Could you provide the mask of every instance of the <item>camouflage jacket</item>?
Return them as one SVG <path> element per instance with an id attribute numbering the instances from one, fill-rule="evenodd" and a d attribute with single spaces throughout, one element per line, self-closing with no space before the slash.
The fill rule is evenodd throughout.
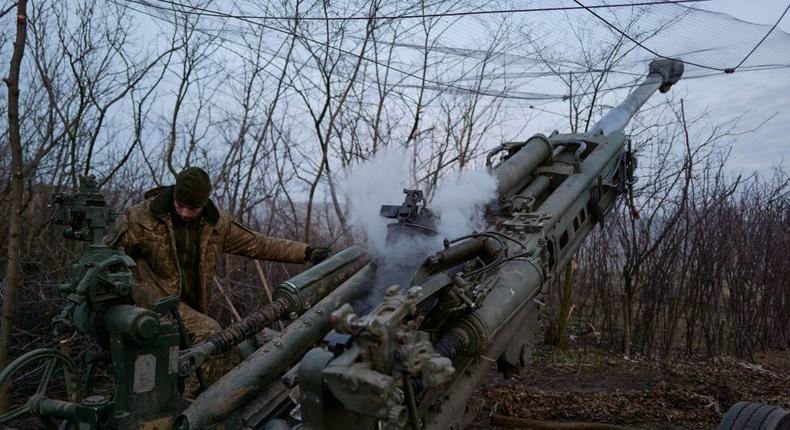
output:
<path id="1" fill-rule="evenodd" d="M 147 192 L 145 201 L 129 208 L 105 241 L 112 247 L 122 246 L 127 254 L 135 260 L 136 266 L 133 271 L 138 284 L 133 291 L 133 299 L 139 306 L 150 307 L 160 298 L 181 293 L 181 269 L 178 261 L 170 207 L 172 203 L 173 187 L 160 187 Z M 198 301 L 195 305 L 199 312 L 205 313 L 211 300 L 211 287 L 218 260 L 223 252 L 252 258 L 292 263 L 304 263 L 307 245 L 299 242 L 264 236 L 233 220 L 229 214 L 218 210 L 210 200 L 202 212 L 200 231 L 198 289 Z"/>

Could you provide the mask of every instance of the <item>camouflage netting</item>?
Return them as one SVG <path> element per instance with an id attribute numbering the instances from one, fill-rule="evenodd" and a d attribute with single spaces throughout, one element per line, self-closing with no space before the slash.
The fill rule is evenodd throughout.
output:
<path id="1" fill-rule="evenodd" d="M 338 114 L 345 126 L 336 132 L 339 139 L 350 139 L 353 154 L 344 159 L 330 154 L 330 164 L 345 168 L 356 155 L 370 156 L 378 145 L 370 130 L 375 121 L 374 133 L 387 133 L 381 140 L 408 143 L 415 139 L 435 140 L 415 153 L 413 182 L 431 172 L 434 154 L 444 138 L 437 131 L 471 129 L 460 123 L 476 124 L 467 139 L 482 148 L 490 148 L 502 141 L 523 139 L 534 133 L 568 128 L 569 109 L 575 110 L 576 124 L 571 119 L 571 131 L 583 131 L 643 77 L 649 61 L 659 56 L 681 58 L 687 65 L 680 89 L 667 97 L 681 97 L 687 89 L 710 93 L 699 81 L 719 77 L 722 86 L 743 87 L 743 76 L 753 76 L 755 71 L 790 68 L 790 35 L 777 27 L 760 43 L 773 27 L 742 21 L 726 14 L 704 10 L 705 2 L 688 1 L 677 3 L 646 0 L 425 1 L 421 2 L 380 1 L 375 11 L 369 2 L 350 0 L 328 3 L 326 10 L 321 1 L 283 2 L 166 0 L 131 0 L 113 3 L 127 12 L 140 31 L 135 32 L 146 47 L 161 47 L 183 37 L 184 28 L 194 27 L 189 41 L 201 65 L 214 64 L 203 79 L 222 82 L 218 87 L 205 86 L 211 93 L 210 104 L 198 100 L 194 84 L 185 100 L 187 109 L 220 112 L 232 119 L 252 74 L 257 72 L 265 96 L 277 95 L 282 101 L 276 109 L 288 111 L 284 126 L 290 140 L 313 141 L 314 120 L 328 92 L 340 109 Z M 463 151 L 461 163 L 480 160 L 477 149 Z M 162 88 L 179 88 L 178 76 L 167 74 Z M 735 152 L 756 167 L 767 163 Z M 708 98 L 697 103 L 696 112 L 715 100 Z M 647 107 L 660 104 L 666 97 L 656 97 Z M 760 112 L 760 119 L 768 118 L 773 112 Z M 163 107 L 171 104 L 165 93 Z M 212 126 L 207 127 L 207 136 L 213 136 Z M 285 87 L 274 85 L 284 79 Z"/>
<path id="2" fill-rule="evenodd" d="M 376 43 L 362 47 L 370 10 L 363 2 L 332 2 L 330 10 L 324 11 L 318 3 L 302 3 L 299 14 L 302 18 L 296 31 L 302 38 L 294 54 L 294 61 L 308 70 L 314 66 L 310 54 L 331 45 L 330 53 L 348 56 L 352 64 L 362 52 L 363 61 L 374 65 L 365 70 L 372 85 L 376 75 L 387 73 L 389 82 L 403 88 L 421 87 L 424 52 L 428 51 L 425 88 L 447 92 L 471 93 L 517 100 L 537 101 L 565 99 L 573 88 L 569 83 L 569 75 L 599 74 L 606 70 L 605 89 L 631 85 L 644 72 L 646 63 L 657 56 L 680 58 L 686 63 L 685 79 L 710 77 L 733 71 L 737 73 L 790 67 L 790 35 L 777 28 L 752 52 L 773 26 L 749 23 L 725 14 L 704 10 L 705 2 L 664 3 L 653 1 L 540 0 L 536 1 L 435 1 L 422 5 L 411 2 L 381 2 L 375 22 Z M 251 55 L 240 42 L 264 32 L 266 43 L 261 46 L 262 53 L 281 59 L 286 54 L 278 46 L 294 32 L 295 6 L 261 5 L 251 1 L 239 1 L 233 6 L 164 1 L 132 3 L 130 7 L 160 19 L 166 19 L 178 10 L 200 17 L 200 31 L 219 37 L 229 51 L 243 57 Z M 395 46 L 391 54 L 384 47 Z"/>

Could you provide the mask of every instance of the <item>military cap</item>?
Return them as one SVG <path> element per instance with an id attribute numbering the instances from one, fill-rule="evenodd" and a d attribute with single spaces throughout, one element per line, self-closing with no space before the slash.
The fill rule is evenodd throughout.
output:
<path id="1" fill-rule="evenodd" d="M 196 167 L 187 167 L 177 175 L 174 193 L 175 200 L 184 205 L 195 208 L 199 208 L 205 206 L 208 201 L 212 188 L 209 176 L 203 169 Z"/>

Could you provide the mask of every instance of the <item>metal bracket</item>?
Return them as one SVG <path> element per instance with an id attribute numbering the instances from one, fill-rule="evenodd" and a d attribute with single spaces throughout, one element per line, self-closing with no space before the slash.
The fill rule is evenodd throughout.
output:
<path id="1" fill-rule="evenodd" d="M 518 195 L 516 195 L 511 198 L 512 204 L 512 210 L 514 213 L 529 212 L 532 210 L 536 200 L 534 197 L 529 197 Z"/>
<path id="2" fill-rule="evenodd" d="M 502 227 L 515 233 L 530 232 L 538 232 L 543 230 L 545 225 L 544 221 L 548 220 L 552 218 L 551 214 L 531 212 L 515 212 L 511 219 L 501 222 Z"/>

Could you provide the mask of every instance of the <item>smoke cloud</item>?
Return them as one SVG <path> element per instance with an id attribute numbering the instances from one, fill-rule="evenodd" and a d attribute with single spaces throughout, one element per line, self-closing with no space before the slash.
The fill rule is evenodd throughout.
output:
<path id="1" fill-rule="evenodd" d="M 380 151 L 372 158 L 351 168 L 341 183 L 341 187 L 349 203 L 350 212 L 349 217 L 351 225 L 362 230 L 365 234 L 368 245 L 372 251 L 381 252 L 387 245 L 387 225 L 394 221 L 379 216 L 380 205 L 398 205 L 405 199 L 402 190 L 409 187 L 409 167 L 410 155 L 406 148 L 387 148 Z M 437 227 L 440 236 L 452 239 L 485 228 L 482 209 L 485 204 L 496 198 L 496 179 L 485 169 L 458 171 L 441 180 L 431 200 L 427 206 L 440 217 Z"/>
<path id="2" fill-rule="evenodd" d="M 437 227 L 440 235 L 450 239 L 485 229 L 483 206 L 496 197 L 497 181 L 486 169 L 466 170 L 455 173 L 441 183 L 437 189 L 429 206 L 441 217 Z"/>
<path id="3" fill-rule="evenodd" d="M 401 235 L 389 238 L 387 225 L 397 221 L 381 217 L 379 213 L 381 205 L 400 205 L 404 199 L 403 189 L 408 187 L 410 173 L 409 168 L 410 154 L 404 148 L 388 148 L 378 152 L 374 157 L 352 168 L 340 184 L 349 204 L 349 221 L 353 227 L 363 230 L 369 250 L 373 254 L 377 268 L 375 279 L 366 298 L 351 304 L 358 313 L 367 312 L 378 303 L 387 289 L 394 285 L 407 288 L 416 269 L 428 256 L 441 249 L 443 237 L 450 239 L 468 234 L 475 230 L 485 230 L 482 207 L 496 196 L 496 180 L 485 169 L 462 171 L 449 175 L 439 183 L 431 201 L 427 205 L 439 218 L 437 225 L 438 235 L 433 237 Z"/>
<path id="4" fill-rule="evenodd" d="M 349 221 L 351 225 L 362 230 L 366 236 L 367 244 L 370 250 L 380 253 L 384 250 L 386 243 L 387 230 L 386 226 L 393 221 L 379 216 L 381 204 L 401 204 L 405 195 L 401 192 L 408 183 L 409 173 L 409 154 L 405 148 L 387 148 L 377 152 L 375 156 L 370 159 L 351 168 L 340 185 L 349 203 Z"/>

